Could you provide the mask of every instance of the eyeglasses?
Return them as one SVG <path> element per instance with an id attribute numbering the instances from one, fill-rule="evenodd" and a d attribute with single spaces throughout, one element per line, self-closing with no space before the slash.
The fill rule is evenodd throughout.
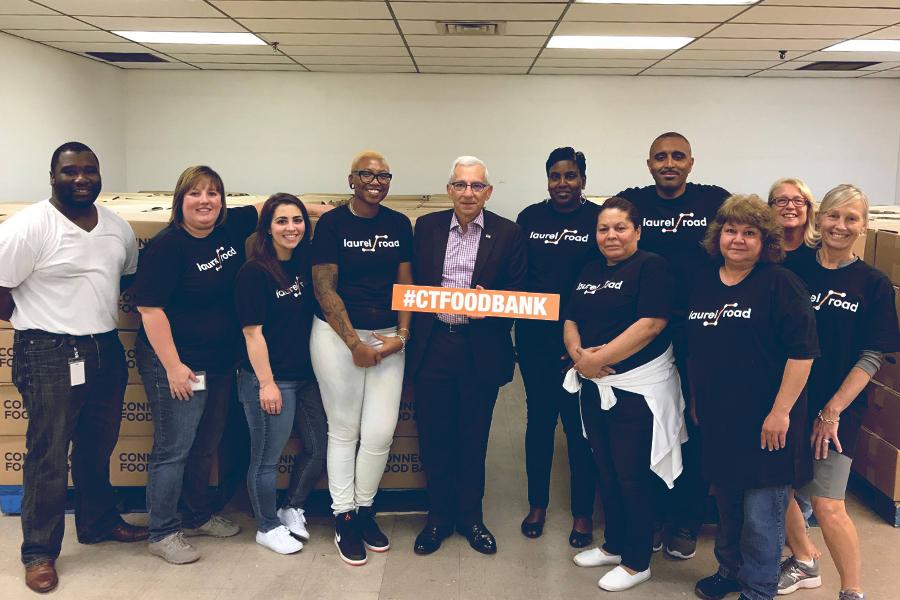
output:
<path id="1" fill-rule="evenodd" d="M 778 197 L 774 198 L 772 204 L 778 207 L 786 207 L 789 203 L 796 207 L 800 207 L 807 204 L 806 198 L 802 197 Z"/>
<path id="2" fill-rule="evenodd" d="M 386 184 L 390 183 L 393 176 L 391 173 L 387 172 L 376 173 L 366 170 L 358 170 L 351 173 L 358 176 L 363 183 L 370 183 L 377 179 L 379 183 Z"/>
<path id="3" fill-rule="evenodd" d="M 466 189 L 470 187 L 474 193 L 479 193 L 490 187 L 489 185 L 481 182 L 468 183 L 463 181 L 456 181 L 449 184 L 452 189 L 457 192 L 462 193 L 466 191 Z"/>

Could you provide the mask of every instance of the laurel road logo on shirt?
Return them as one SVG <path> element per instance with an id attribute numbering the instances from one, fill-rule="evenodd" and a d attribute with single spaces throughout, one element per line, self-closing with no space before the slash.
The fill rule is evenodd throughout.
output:
<path id="1" fill-rule="evenodd" d="M 605 289 L 612 289 L 621 290 L 623 281 L 612 281 L 608 280 L 601 284 L 577 283 L 576 292 L 580 291 L 585 295 L 594 295 L 598 290 Z"/>
<path id="2" fill-rule="evenodd" d="M 390 240 L 388 235 L 375 235 L 373 239 L 357 240 L 352 240 L 344 239 L 343 244 L 345 248 L 358 248 L 363 252 L 370 252 L 374 253 L 379 248 L 399 248 L 400 244 L 400 240 Z"/>
<path id="3" fill-rule="evenodd" d="M 696 215 L 692 212 L 690 213 L 680 213 L 677 219 L 673 218 L 663 219 L 655 219 L 643 218 L 643 226 L 651 228 L 660 228 L 661 233 L 677 233 L 679 228 L 698 227 L 707 227 L 707 218 L 698 219 L 692 218 Z"/>
<path id="4" fill-rule="evenodd" d="M 721 308 L 716 311 L 705 312 L 699 311 L 691 311 L 688 316 L 688 320 L 703 320 L 703 327 L 711 326 L 716 327 L 722 318 L 736 318 L 751 319 L 752 308 L 740 309 L 738 303 L 726 303 Z"/>
<path id="5" fill-rule="evenodd" d="M 303 289 L 305 286 L 304 282 L 300 280 L 299 276 L 295 276 L 295 281 L 290 287 L 275 291 L 276 300 L 289 295 L 298 298 L 302 295 Z"/>
<path id="6" fill-rule="evenodd" d="M 859 302 L 852 303 L 846 299 L 847 293 L 832 290 L 828 290 L 827 293 L 820 292 L 810 296 L 814 311 L 819 311 L 824 306 L 828 306 L 856 313 L 859 307 Z"/>
<path id="7" fill-rule="evenodd" d="M 236 256 L 237 252 L 235 248 L 231 246 L 226 250 L 221 246 L 216 248 L 216 257 L 205 263 L 195 263 L 199 271 L 207 271 L 209 270 L 220 271 L 224 262 L 232 257 Z"/>
<path id="8" fill-rule="evenodd" d="M 551 233 L 547 233 L 531 232 L 529 238 L 536 240 L 543 240 L 545 244 L 558 245 L 560 241 L 564 241 L 579 242 L 583 243 L 588 241 L 588 234 L 578 235 L 578 230 L 563 229 L 562 231 Z"/>

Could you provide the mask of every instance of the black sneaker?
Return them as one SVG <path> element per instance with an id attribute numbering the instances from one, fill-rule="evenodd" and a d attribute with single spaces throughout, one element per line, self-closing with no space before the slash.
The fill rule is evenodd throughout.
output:
<path id="1" fill-rule="evenodd" d="M 697 536 L 693 531 L 683 528 L 678 528 L 670 535 L 665 547 L 665 551 L 668 556 L 681 560 L 686 560 L 696 556 Z"/>
<path id="2" fill-rule="evenodd" d="M 380 529 L 375 519 L 375 511 L 370 507 L 359 506 L 357 510 L 357 526 L 366 548 L 376 552 L 384 552 L 390 549 L 390 543 L 388 538 Z"/>
<path id="3" fill-rule="evenodd" d="M 366 550 L 364 546 L 358 529 L 358 525 L 355 512 L 349 511 L 335 516 L 335 536 L 334 541 L 339 553 L 341 559 L 346 563 L 351 565 L 358 566 L 366 564 L 367 560 Z"/>
<path id="4" fill-rule="evenodd" d="M 718 572 L 713 575 L 702 579 L 697 582 L 694 589 L 697 596 L 706 600 L 720 600 L 729 594 L 736 593 L 741 591 L 741 584 L 736 580 L 723 577 Z"/>

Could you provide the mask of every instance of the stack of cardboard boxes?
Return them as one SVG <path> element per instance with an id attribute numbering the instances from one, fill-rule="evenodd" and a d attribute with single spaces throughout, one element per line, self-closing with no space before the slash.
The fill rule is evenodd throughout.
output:
<path id="1" fill-rule="evenodd" d="M 149 455 L 152 447 L 153 426 L 150 408 L 136 365 L 134 346 L 140 321 L 132 295 L 125 291 L 120 299 L 118 325 L 128 364 L 129 376 L 122 413 L 119 440 L 110 460 L 110 478 L 113 486 L 146 486 Z M 8 322 L 0 320 L 0 485 L 21 485 L 27 423 L 27 413 L 20 395 L 12 383 L 13 330 Z M 381 487 L 387 489 L 416 489 L 424 487 L 425 481 L 419 454 L 411 389 L 405 386 L 398 424 Z M 171 192 L 144 192 L 140 193 L 100 194 L 98 202 L 114 210 L 131 224 L 141 248 L 168 223 L 171 204 Z M 447 196 L 423 196 L 388 196 L 384 204 L 408 215 L 413 222 L 420 216 L 452 206 Z M 296 452 L 300 449 L 300 439 L 291 437 L 280 460 L 278 487 L 287 488 Z M 317 203 L 339 204 L 349 199 L 349 195 L 331 194 L 307 194 L 300 196 L 306 204 Z M 266 196 L 228 195 L 227 203 L 230 207 L 264 202 Z M 0 221 L 4 220 L 28 204 L 0 204 Z M 324 474 L 317 485 L 317 489 L 327 489 L 327 480 Z M 215 468 L 211 478 L 212 486 L 218 482 Z"/>

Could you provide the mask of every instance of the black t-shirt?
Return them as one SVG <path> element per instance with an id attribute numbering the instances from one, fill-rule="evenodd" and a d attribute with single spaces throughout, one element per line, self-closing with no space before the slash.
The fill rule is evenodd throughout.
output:
<path id="1" fill-rule="evenodd" d="M 671 311 L 673 280 L 666 261 L 658 255 L 639 250 L 634 255 L 616 265 L 608 266 L 604 258 L 592 261 L 585 266 L 577 278 L 564 312 L 564 319 L 574 321 L 578 326 L 582 347 L 587 348 L 609 343 L 640 318 L 669 318 Z M 628 371 L 651 361 L 665 352 L 670 342 L 668 327 L 646 346 L 628 358 L 611 366 L 618 373 Z"/>
<path id="2" fill-rule="evenodd" d="M 290 283 L 284 287 L 257 262 L 252 260 L 243 266 L 237 276 L 235 287 L 235 303 L 241 327 L 261 324 L 268 351 L 270 365 L 275 379 L 281 381 L 295 381 L 313 378 L 309 347 L 312 318 L 315 306 L 309 272 L 305 272 L 302 261 L 295 257 L 290 261 L 282 261 L 281 265 Z M 241 365 L 244 369 L 252 371 L 245 344 Z"/>
<path id="3" fill-rule="evenodd" d="M 683 318 L 684 308 L 696 274 L 715 263 L 701 245 L 707 229 L 724 201 L 731 194 L 719 186 L 687 183 L 685 192 L 676 199 L 666 199 L 659 196 L 655 186 L 627 189 L 616 195 L 631 201 L 640 211 L 642 220 L 640 248 L 664 257 L 669 263 L 678 284 L 674 302 L 674 317 Z"/>
<path id="4" fill-rule="evenodd" d="M 243 342 L 234 307 L 233 295 L 235 278 L 245 258 L 245 241 L 256 227 L 258 215 L 255 206 L 229 208 L 225 222 L 203 238 L 195 238 L 182 228 L 170 224 L 152 239 L 141 253 L 134 289 L 137 306 L 162 307 L 170 323 L 175 346 L 181 361 L 193 370 L 203 370 L 215 373 L 223 373 L 235 369 Z M 146 333 L 142 325 L 139 335 L 147 342 Z"/>
<path id="5" fill-rule="evenodd" d="M 816 261 L 815 260 L 816 249 L 809 247 L 804 243 L 794 250 L 785 252 L 785 257 L 782 265 L 798 274 L 796 266 L 810 260 Z"/>
<path id="6" fill-rule="evenodd" d="M 688 303 L 687 328 L 690 374 L 703 441 L 702 462 L 705 476 L 711 483 L 745 489 L 804 483 L 811 478 L 806 391 L 800 394 L 791 412 L 786 448 L 772 452 L 760 448 L 760 436 L 763 423 L 774 403 L 788 359 L 809 359 L 819 356 L 815 320 L 805 287 L 796 275 L 779 265 L 758 264 L 744 280 L 734 286 L 726 286 L 720 279 L 718 267 L 706 269 L 696 280 Z"/>
<path id="7" fill-rule="evenodd" d="M 858 360 L 863 350 L 872 350 L 888 353 L 900 350 L 900 336 L 892 286 L 887 277 L 880 271 L 860 260 L 838 269 L 828 269 L 821 266 L 812 252 L 804 261 L 793 264 L 796 273 L 806 284 L 815 314 L 818 335 L 822 356 L 814 362 L 808 385 L 809 395 L 809 417 L 811 422 L 832 397 Z M 841 419 L 838 434 L 844 453 L 852 456 L 859 428 L 853 426 L 854 419 Z"/>
<path id="8" fill-rule="evenodd" d="M 318 221 L 313 242 L 313 264 L 336 264 L 338 268 L 338 283 L 337 292 L 346 307 L 351 323 L 356 329 L 381 329 L 397 325 L 397 313 L 391 309 L 392 286 L 396 282 L 399 263 L 412 261 L 412 226 L 407 216 L 382 205 L 372 219 L 352 215 L 347 204 L 324 214 Z"/>
<path id="9" fill-rule="evenodd" d="M 595 235 L 599 206 L 586 200 L 574 211 L 565 214 L 555 210 L 548 199 L 526 207 L 518 216 L 516 221 L 522 229 L 525 238 L 528 263 L 527 277 L 524 291 L 560 294 L 564 302 L 583 266 L 589 261 L 600 257 Z"/>

